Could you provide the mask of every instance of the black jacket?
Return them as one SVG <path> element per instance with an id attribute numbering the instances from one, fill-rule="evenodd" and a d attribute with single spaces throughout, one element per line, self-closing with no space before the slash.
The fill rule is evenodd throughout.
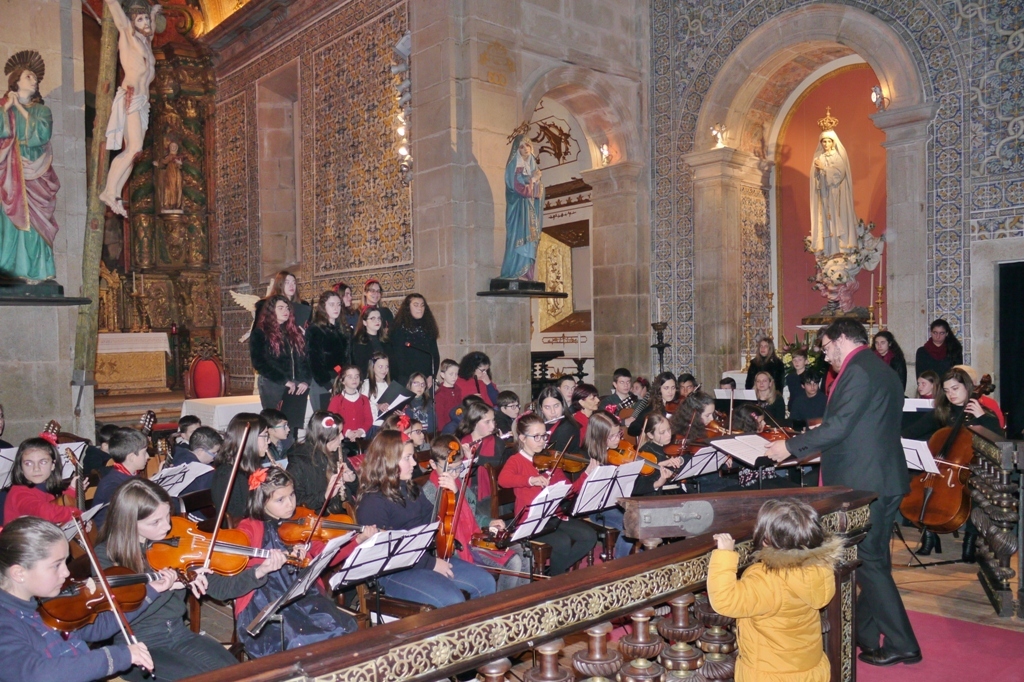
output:
<path id="1" fill-rule="evenodd" d="M 334 368 L 338 366 L 343 366 L 350 363 L 350 342 L 349 335 L 344 327 L 339 325 L 329 325 L 313 324 L 306 331 L 306 344 L 308 361 L 312 377 L 317 384 L 326 388 L 331 387 L 337 375 Z"/>
<path id="2" fill-rule="evenodd" d="M 329 462 L 322 453 L 315 451 L 311 443 L 305 442 L 292 447 L 288 454 L 288 472 L 295 481 L 295 491 L 297 504 L 318 512 L 323 505 L 327 491 Z M 328 506 L 328 513 L 344 513 L 343 499 L 336 494 Z M 345 499 L 354 499 L 358 483 L 342 483 L 346 488 Z"/>
<path id="3" fill-rule="evenodd" d="M 900 438 L 901 421 L 904 396 L 897 375 L 868 348 L 864 347 L 852 357 L 838 379 L 827 405 L 822 426 L 787 440 L 787 448 L 792 455 L 802 459 L 815 452 L 821 452 L 821 474 L 824 485 L 840 485 L 874 492 L 881 496 L 905 495 L 909 490 L 909 475 Z"/>
<path id="4" fill-rule="evenodd" d="M 939 377 L 941 383 L 947 372 L 954 366 L 963 362 L 962 353 L 954 354 L 947 352 L 946 357 L 942 360 L 936 360 L 922 347 L 917 348 L 916 357 L 916 376 L 920 377 L 923 372 L 930 370 L 936 372 Z"/>
<path id="5" fill-rule="evenodd" d="M 785 385 L 785 366 L 782 360 L 778 356 L 773 355 L 762 364 L 757 362 L 758 358 L 754 358 L 751 362 L 749 367 L 745 384 L 745 389 L 749 390 L 753 389 L 756 375 L 760 372 L 768 372 L 774 379 L 776 390 L 781 391 Z"/>
<path id="6" fill-rule="evenodd" d="M 419 372 L 429 377 L 437 373 L 440 363 L 440 357 L 436 339 L 431 338 L 420 326 L 411 329 L 394 325 L 389 333 L 390 355 L 390 368 L 393 379 L 405 386 L 411 374 Z"/>
<path id="7" fill-rule="evenodd" d="M 380 340 L 380 336 L 373 336 L 367 335 L 368 343 L 362 343 L 354 339 L 351 346 L 351 363 L 360 369 L 361 375 L 364 380 L 367 378 L 369 359 L 375 352 L 383 352 L 389 355 L 390 360 L 390 352 L 389 344 L 385 343 Z"/>
<path id="8" fill-rule="evenodd" d="M 305 351 L 295 351 L 286 337 L 282 339 L 281 352 L 275 356 L 264 333 L 260 328 L 254 328 L 250 336 L 250 356 L 253 367 L 261 376 L 275 383 L 282 384 L 293 381 L 297 383 L 308 383 L 311 379 L 307 357 Z"/>

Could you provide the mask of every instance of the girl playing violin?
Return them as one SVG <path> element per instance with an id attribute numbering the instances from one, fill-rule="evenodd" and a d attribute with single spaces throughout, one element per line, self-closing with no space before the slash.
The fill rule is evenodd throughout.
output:
<path id="1" fill-rule="evenodd" d="M 346 426 L 344 433 L 344 439 L 352 443 L 361 438 L 366 438 L 372 428 L 373 418 L 370 400 L 359 391 L 361 380 L 360 369 L 353 365 L 348 365 L 342 368 L 334 385 L 334 395 L 330 401 L 327 411 L 339 415 Z"/>
<path id="2" fill-rule="evenodd" d="M 143 614 L 132 622 L 135 634 L 146 643 L 161 680 L 176 680 L 233 665 L 238 661 L 218 642 L 206 635 L 192 632 L 185 622 L 187 610 L 185 587 L 170 570 L 164 569 L 172 578 L 173 587 L 157 596 Z M 152 543 L 164 540 L 171 530 L 171 500 L 164 489 L 148 480 L 133 477 L 121 485 L 111 498 L 109 510 L 95 549 L 101 566 L 105 569 L 118 565 L 137 573 L 153 572 L 145 554 Z M 263 564 L 234 576 L 200 573 L 190 585 L 196 597 L 206 594 L 225 602 L 248 593 L 265 583 L 266 575 L 282 566 L 286 557 L 279 551 Z M 137 667 L 122 676 L 129 680 L 142 680 L 145 672 Z M 123 637 L 119 634 L 114 642 L 123 643 Z"/>
<path id="3" fill-rule="evenodd" d="M 94 623 L 66 635 L 45 625 L 37 611 L 37 600 L 57 597 L 70 573 L 66 565 L 68 557 L 68 543 L 59 527 L 40 518 L 26 516 L 9 522 L 0 533 L 0 658 L 0 682 L 88 682 L 109 677 L 134 665 L 154 669 L 153 659 L 144 643 L 130 645 L 118 644 L 90 650 L 86 642 L 108 640 L 119 630 L 114 613 L 100 613 Z M 147 586 L 147 597 L 140 610 L 128 615 L 130 620 L 155 599 L 161 589 L 167 590 L 174 581 L 173 576 L 165 576 Z"/>
<path id="4" fill-rule="evenodd" d="M 664 449 L 672 440 L 672 431 L 668 418 L 655 412 L 644 417 L 646 424 L 644 431 L 646 442 L 638 449 L 642 453 L 652 453 L 658 461 L 658 468 L 656 472 L 646 475 L 641 474 L 634 485 L 633 496 L 640 496 L 653 494 L 661 491 L 672 478 L 678 468 L 684 464 L 684 458 L 680 455 L 670 457 L 666 454 Z"/>
<path id="5" fill-rule="evenodd" d="M 503 519 L 491 519 L 488 514 L 482 512 L 471 486 L 462 491 L 462 484 L 464 467 L 471 466 L 473 461 L 468 445 L 461 445 L 453 436 L 441 435 L 433 438 L 431 450 L 431 472 L 429 480 L 422 486 L 422 493 L 433 506 L 441 489 L 446 489 L 458 495 L 463 494 L 467 497 L 459 510 L 460 514 L 456 521 L 457 525 L 456 538 L 461 546 L 457 553 L 460 559 L 469 563 L 501 569 L 522 575 L 499 574 L 497 578 L 497 590 L 502 591 L 528 583 L 529 579 L 523 571 L 525 563 L 520 544 L 503 551 L 494 551 L 475 546 L 472 540 L 474 535 L 480 534 L 482 528 L 487 527 L 493 533 L 505 529 Z"/>
<path id="6" fill-rule="evenodd" d="M 548 447 L 557 452 L 565 451 L 569 453 L 576 454 L 581 452 L 581 442 L 579 424 L 573 419 L 565 417 L 561 395 L 556 387 L 548 385 L 541 390 L 535 402 L 542 416 L 548 438 L 547 443 L 540 443 L 542 449 Z"/>
<path id="7" fill-rule="evenodd" d="M 281 622 L 268 623 L 257 637 L 253 637 L 244 629 L 264 607 L 284 594 L 295 581 L 293 566 L 283 566 L 286 553 L 291 551 L 282 541 L 278 533 L 279 524 L 293 517 L 297 506 L 293 480 L 288 471 L 275 467 L 259 470 L 248 476 L 248 497 L 246 515 L 237 528 L 247 535 L 251 546 L 272 551 L 270 560 L 250 559 L 249 567 L 271 564 L 271 570 L 266 571 L 266 580 L 255 589 L 235 600 L 236 634 L 251 657 L 260 657 L 279 652 L 282 648 Z M 329 597 L 315 589 L 282 609 L 285 648 L 291 649 L 347 634 L 357 629 L 354 618 L 339 609 Z M 341 548 L 333 562 L 339 563 L 354 550 L 355 546 L 375 533 L 377 528 L 367 527 L 351 542 Z M 314 557 L 324 549 L 321 543 L 312 541 L 308 554 Z M 297 552 L 304 555 L 304 547 Z"/>
<path id="8" fill-rule="evenodd" d="M 482 465 L 487 464 L 500 468 L 506 459 L 505 445 L 495 435 L 496 423 L 494 410 L 482 402 L 472 402 L 468 406 L 454 436 L 463 444 L 472 445 L 475 457 L 480 465 L 477 471 L 475 490 L 479 504 L 485 509 L 489 509 L 490 499 L 494 493 L 491 489 L 490 478 L 487 471 Z"/>
<path id="9" fill-rule="evenodd" d="M 357 511 L 357 522 L 391 530 L 408 530 L 433 522 L 434 513 L 431 503 L 412 479 L 416 464 L 411 443 L 400 432 L 388 429 L 380 432 L 370 444 L 360 470 L 360 488 Z M 389 596 L 439 607 L 464 602 L 463 589 L 474 599 L 495 592 L 495 581 L 486 571 L 455 556 L 447 561 L 424 554 L 418 563 L 411 568 L 382 576 L 378 581 Z"/>
<path id="10" fill-rule="evenodd" d="M 24 440 L 19 446 L 12 465 L 11 476 L 12 485 L 5 500 L 3 520 L 7 523 L 26 515 L 38 517 L 56 524 L 64 524 L 81 515 L 81 511 L 73 506 L 63 506 L 59 503 L 65 487 L 61 477 L 61 466 L 58 452 L 53 442 L 41 436 Z"/>
<path id="11" fill-rule="evenodd" d="M 232 472 L 233 458 L 238 450 L 247 425 L 251 426 L 243 448 L 239 469 L 238 480 L 242 480 L 255 471 L 269 464 L 269 423 L 259 415 L 254 413 L 240 413 L 231 419 L 225 433 L 225 440 L 214 463 L 211 492 L 216 504 L 221 505 Z M 232 485 L 231 496 L 227 503 L 227 513 L 236 520 L 245 514 L 247 495 L 246 486 L 237 484 Z"/>
<path id="12" fill-rule="evenodd" d="M 305 441 L 291 450 L 289 472 L 294 480 L 297 505 L 318 511 L 325 503 L 328 492 L 334 487 L 334 492 L 327 508 L 328 513 L 344 513 L 343 501 L 347 499 L 353 499 L 358 489 L 355 471 L 344 455 L 341 448 L 345 423 L 339 415 L 320 411 L 313 413 L 308 423 Z M 342 480 L 338 485 L 332 485 L 335 477 L 340 475 Z"/>
<path id="13" fill-rule="evenodd" d="M 672 409 L 676 409 L 674 402 L 678 396 L 676 377 L 670 372 L 663 372 L 655 377 L 649 393 L 649 401 L 647 407 L 635 413 L 635 419 L 628 429 L 629 436 L 638 437 L 644 429 L 644 420 L 650 415 L 658 415 L 666 418 L 671 416 L 668 405 L 672 404 Z"/>
<path id="14" fill-rule="evenodd" d="M 518 516 L 535 499 L 542 489 L 550 484 L 568 480 L 559 468 L 543 475 L 533 463 L 534 456 L 544 450 L 548 434 L 544 420 L 535 413 L 527 413 L 520 416 L 515 425 L 515 432 L 520 450 L 506 462 L 497 480 L 501 487 L 514 490 L 515 496 L 515 512 Z M 586 556 L 597 543 L 597 534 L 589 525 L 577 519 L 560 519 L 556 517 L 550 520 L 541 533 L 533 538 L 551 546 L 550 575 L 563 574 L 568 568 Z M 559 414 L 561 410 L 561 401 L 555 387 L 549 386 L 542 390 L 539 400 L 545 405 L 557 404 Z"/>
<path id="15" fill-rule="evenodd" d="M 584 451 L 590 459 L 590 464 L 574 484 L 574 489 L 579 490 L 586 479 L 596 467 L 608 464 L 608 452 L 618 447 L 623 435 L 618 419 L 606 412 L 598 411 L 591 416 L 584 444 Z M 633 543 L 625 538 L 623 531 L 624 512 L 616 505 L 591 514 L 591 520 L 600 525 L 620 530 L 616 543 L 614 558 L 627 556 L 631 550 Z"/>
<path id="16" fill-rule="evenodd" d="M 701 391 L 694 391 L 681 404 L 670 420 L 673 433 L 687 445 L 707 442 L 706 433 L 707 427 L 714 419 L 714 399 L 709 395 Z M 718 473 L 709 473 L 688 481 L 697 484 L 699 492 L 718 492 L 733 482 L 723 477 Z"/>

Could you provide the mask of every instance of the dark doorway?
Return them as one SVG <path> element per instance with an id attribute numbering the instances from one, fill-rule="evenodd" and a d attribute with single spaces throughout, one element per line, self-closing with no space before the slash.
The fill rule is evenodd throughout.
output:
<path id="1" fill-rule="evenodd" d="M 1001 408 L 1009 414 L 1008 435 L 1013 438 L 1019 438 L 1024 425 L 1024 304 L 1024 262 L 1000 264 L 998 273 L 999 291 L 999 312 L 998 329 L 1000 370 L 999 371 Z"/>

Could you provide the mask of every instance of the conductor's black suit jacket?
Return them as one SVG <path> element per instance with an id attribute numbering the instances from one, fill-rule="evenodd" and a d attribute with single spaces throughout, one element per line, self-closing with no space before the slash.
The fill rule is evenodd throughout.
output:
<path id="1" fill-rule="evenodd" d="M 876 492 L 880 497 L 904 495 L 909 491 L 909 475 L 901 442 L 901 421 L 904 398 L 903 389 L 895 372 L 866 347 L 855 353 L 838 379 L 827 405 L 821 426 L 786 442 L 788 451 L 799 459 L 821 451 L 821 474 L 823 485 L 837 485 Z"/>

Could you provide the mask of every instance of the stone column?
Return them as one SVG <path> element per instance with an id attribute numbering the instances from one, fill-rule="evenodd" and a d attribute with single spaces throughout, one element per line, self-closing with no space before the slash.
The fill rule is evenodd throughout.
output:
<path id="1" fill-rule="evenodd" d="M 929 138 L 929 126 L 937 110 L 937 104 L 931 103 L 913 107 L 887 110 L 871 116 L 877 127 L 887 133 L 885 143 L 887 166 L 886 292 L 887 306 L 885 323 L 905 351 L 908 364 L 908 387 L 914 386 L 916 378 L 914 356 L 917 346 L 927 335 L 927 249 L 927 146 Z"/>
<path id="2" fill-rule="evenodd" d="M 641 176 L 644 166 L 634 162 L 621 162 L 617 164 L 582 172 L 583 180 L 592 187 L 593 328 L 595 337 L 596 384 L 603 394 L 607 391 L 616 367 L 627 367 L 635 374 L 648 375 L 650 368 L 650 246 L 649 213 L 642 189 Z"/>
<path id="3" fill-rule="evenodd" d="M 427 298 L 441 330 L 441 356 L 458 359 L 470 350 L 481 350 L 492 358 L 492 372 L 500 388 L 516 391 L 524 402 L 530 400 L 530 299 L 479 298 L 475 292 L 486 290 L 490 279 L 499 275 L 505 240 L 504 168 L 509 148 L 506 138 L 525 116 L 520 108 L 515 60 L 497 66 L 480 56 L 486 51 L 511 53 L 516 39 L 512 27 L 519 25 L 516 3 L 470 2 L 465 4 L 430 0 L 413 0 L 410 4 L 413 115 L 411 125 L 414 164 L 413 217 L 417 290 Z"/>
<path id="4" fill-rule="evenodd" d="M 742 366 L 743 327 L 742 308 L 742 191 L 745 186 L 763 190 L 769 187 L 770 163 L 742 151 L 726 147 L 686 155 L 684 159 L 694 172 L 694 315 L 695 337 L 694 368 L 697 379 L 710 389 L 716 387 L 723 371 Z"/>

